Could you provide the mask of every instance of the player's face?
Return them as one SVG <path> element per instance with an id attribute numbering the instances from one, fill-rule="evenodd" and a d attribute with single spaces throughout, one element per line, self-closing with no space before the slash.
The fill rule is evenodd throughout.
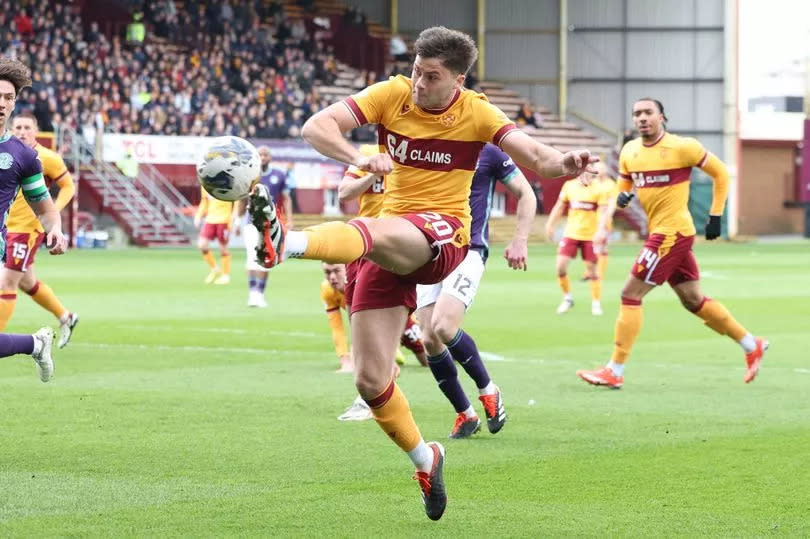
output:
<path id="1" fill-rule="evenodd" d="M 329 264 L 323 263 L 323 270 L 327 280 L 332 287 L 339 291 L 344 291 L 346 281 L 345 268 L 344 264 Z"/>
<path id="2" fill-rule="evenodd" d="M 6 80 L 0 80 L 0 126 L 5 127 L 6 123 L 11 116 L 12 112 L 13 112 L 16 100 L 16 92 L 12 83 Z"/>
<path id="3" fill-rule="evenodd" d="M 412 94 L 414 103 L 422 108 L 433 109 L 442 108 L 448 105 L 456 90 L 461 87 L 465 79 L 464 75 L 453 73 L 444 66 L 438 58 L 423 58 L 417 55 L 413 65 L 412 78 Z"/>
<path id="4" fill-rule="evenodd" d="M 14 135 L 27 145 L 32 147 L 36 144 L 37 127 L 32 118 L 14 118 L 12 125 L 12 131 Z"/>
<path id="5" fill-rule="evenodd" d="M 260 156 L 261 164 L 263 168 L 268 166 L 272 159 L 269 149 L 263 147 L 258 149 L 258 152 Z"/>
<path id="6" fill-rule="evenodd" d="M 635 127 L 644 139 L 656 138 L 659 134 L 663 120 L 663 114 L 659 111 L 656 103 L 652 101 L 644 100 L 636 102 L 633 106 L 633 122 Z"/>

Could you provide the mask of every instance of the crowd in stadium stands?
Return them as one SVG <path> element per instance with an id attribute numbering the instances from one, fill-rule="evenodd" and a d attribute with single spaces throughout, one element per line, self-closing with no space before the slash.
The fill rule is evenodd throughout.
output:
<path id="1" fill-rule="evenodd" d="M 95 22 L 87 26 L 69 6 L 59 1 L 31 3 L 24 8 L 15 0 L 1 0 L 0 5 L 0 54 L 21 60 L 32 68 L 34 87 L 20 97 L 17 110 L 32 109 L 43 131 L 51 131 L 56 123 L 80 129 L 103 126 L 106 132 L 155 134 L 232 135 L 245 137 L 284 138 L 297 135 L 301 125 L 311 114 L 326 105 L 312 86 L 317 80 L 330 85 L 337 77 L 337 64 L 331 50 L 320 41 L 311 40 L 303 23 L 284 20 L 278 5 L 256 0 L 204 4 L 186 1 L 189 11 L 180 10 L 170 1 L 129 2 L 132 9 L 141 12 L 147 31 L 145 43 L 127 43 L 123 36 L 106 37 Z"/>

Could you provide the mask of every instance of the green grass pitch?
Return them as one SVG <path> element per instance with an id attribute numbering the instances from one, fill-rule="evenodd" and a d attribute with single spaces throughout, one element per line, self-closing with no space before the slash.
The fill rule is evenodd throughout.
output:
<path id="1" fill-rule="evenodd" d="M 590 316 L 588 283 L 573 282 L 576 308 L 564 317 L 553 314 L 559 299 L 551 246 L 532 247 L 528 273 L 508 271 L 496 246 L 466 327 L 489 358 L 490 373 L 503 390 L 510 420 L 498 436 L 484 432 L 467 441 L 446 440 L 455 415 L 429 374 L 409 356 L 399 380 L 426 439 L 441 439 L 447 448 L 446 477 L 450 503 L 442 520 L 435 524 L 425 517 L 409 460 L 370 422 L 342 424 L 335 419 L 355 396 L 351 376 L 334 374 L 337 364 L 319 297 L 320 267 L 316 262 L 290 261 L 270 275 L 267 310 L 248 310 L 240 250 L 234 253 L 234 281 L 228 286 L 204 286 L 205 264 L 194 250 L 74 251 L 63 257 L 38 256 L 37 272 L 82 319 L 72 343 L 56 355 L 56 377 L 48 384 L 39 383 L 32 361 L 22 356 L 0 360 L 0 536 L 22 536 L 465 536 L 807 536 L 810 532 L 810 253 L 809 244 L 703 244 L 696 245 L 707 294 L 723 302 L 744 325 L 773 343 L 759 376 L 752 385 L 743 384 L 743 354 L 736 344 L 711 332 L 681 307 L 668 287 L 652 292 L 644 302 L 644 327 L 619 392 L 585 386 L 573 373 L 602 364 L 609 356 L 619 291 L 639 245 L 614 246 L 605 286 L 604 317 Z M 54 320 L 22 294 L 8 332 L 29 332 Z M 459 368 L 471 398 L 475 387 Z M 583 267 L 577 261 L 570 272 L 575 279 Z"/>

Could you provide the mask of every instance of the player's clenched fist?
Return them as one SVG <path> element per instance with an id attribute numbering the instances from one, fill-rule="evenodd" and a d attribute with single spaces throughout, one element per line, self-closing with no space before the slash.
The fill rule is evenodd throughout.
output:
<path id="1" fill-rule="evenodd" d="M 598 174 L 597 170 L 593 165 L 600 161 L 599 157 L 593 155 L 587 150 L 575 150 L 563 153 L 563 167 L 564 175 L 569 175 L 578 176 L 584 172 L 588 172 L 594 174 Z"/>
<path id="2" fill-rule="evenodd" d="M 353 164 L 358 168 L 364 171 L 383 175 L 391 173 L 393 169 L 393 163 L 390 156 L 386 153 L 381 153 L 369 157 L 367 156 L 360 156 Z"/>

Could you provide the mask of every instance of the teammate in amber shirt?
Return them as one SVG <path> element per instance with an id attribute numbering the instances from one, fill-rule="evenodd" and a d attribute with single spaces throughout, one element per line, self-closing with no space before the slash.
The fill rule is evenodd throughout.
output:
<path id="1" fill-rule="evenodd" d="M 707 327 L 736 341 L 744 349 L 746 370 L 743 381 L 749 383 L 757 376 L 764 353 L 769 345 L 767 340 L 755 337 L 734 319 L 723 304 L 704 295 L 700 286 L 698 266 L 692 248 L 696 232 L 688 207 L 690 174 L 693 167 L 699 167 L 713 178 L 714 184 L 710 216 L 705 228 L 706 239 L 713 240 L 721 235 L 721 219 L 728 191 L 728 172 L 725 164 L 709 152 L 694 138 L 682 137 L 666 132 L 664 108 L 660 101 L 650 98 L 642 98 L 633 104 L 633 122 L 641 136 L 626 143 L 621 152 L 618 206 L 625 208 L 634 195 L 633 187 L 649 219 L 649 235 L 641 252 L 637 258 L 622 291 L 620 312 L 616 322 L 613 353 L 607 365 L 601 369 L 577 371 L 578 376 L 588 383 L 615 388 L 622 388 L 624 367 L 642 325 L 642 299 L 653 288 L 666 282 L 672 287 L 684 307 L 704 321 Z M 607 235 L 606 228 L 600 228 L 594 241 L 602 241 Z"/>
<path id="2" fill-rule="evenodd" d="M 486 141 L 501 147 L 514 161 L 548 177 L 580 174 L 598 160 L 585 150 L 563 154 L 522 133 L 506 115 L 481 95 L 463 88 L 464 78 L 479 54 L 473 40 L 467 34 L 442 27 L 424 29 L 414 44 L 416 55 L 411 78 L 399 76 L 373 85 L 342 102 L 333 104 L 312 116 L 303 127 L 302 136 L 322 154 L 370 173 L 386 175 L 386 190 L 381 217 L 328 223 L 302 231 L 285 231 L 264 188 L 257 188 L 250 197 L 265 201 L 265 206 L 251 216 L 264 235 L 265 243 L 258 251 L 269 268 L 289 257 L 315 259 L 333 263 L 346 263 L 361 259 L 353 301 L 351 319 L 356 370 L 355 384 L 383 431 L 413 462 L 427 517 L 437 521 L 445 511 L 447 496 L 443 478 L 444 448 L 439 442 L 425 442 L 412 416 L 406 397 L 392 378 L 393 352 L 410 310 L 416 307 L 416 284 L 435 284 L 448 276 L 467 254 L 470 235 L 469 195 L 476 158 Z M 377 124 L 386 153 L 364 157 L 342 134 L 365 123 Z M 506 253 L 510 262 L 527 258 L 524 245 Z"/>
<path id="3" fill-rule="evenodd" d="M 194 218 L 194 226 L 201 227 L 198 239 L 198 246 L 206 263 L 210 269 L 205 281 L 206 284 L 224 285 L 230 283 L 231 255 L 228 249 L 229 234 L 234 214 L 235 203 L 219 200 L 210 195 L 205 189 L 201 187 L 201 197 L 199 206 Z M 221 268 L 217 265 L 213 254 L 208 247 L 213 240 L 219 243 L 222 264 Z"/>
<path id="4" fill-rule="evenodd" d="M 567 222 L 559 244 L 556 262 L 556 269 L 559 283 L 564 296 L 557 310 L 557 314 L 564 314 L 574 306 L 574 300 L 570 290 L 570 282 L 567 271 L 570 261 L 580 252 L 586 266 L 586 272 L 591 285 L 592 299 L 591 314 L 598 316 L 603 314 L 601 306 L 601 281 L 597 267 L 598 257 L 592 240 L 597 229 L 598 211 L 607 209 L 607 192 L 592 174 L 583 174 L 578 178 L 569 180 L 563 185 L 558 198 L 549 215 L 546 225 L 546 237 L 552 239 L 555 224 L 566 208 L 568 211 Z"/>

